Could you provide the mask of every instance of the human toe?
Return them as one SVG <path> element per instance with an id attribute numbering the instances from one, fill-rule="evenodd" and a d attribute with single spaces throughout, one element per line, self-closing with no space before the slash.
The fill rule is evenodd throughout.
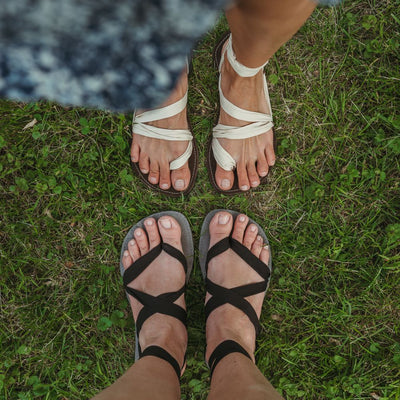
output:
<path id="1" fill-rule="evenodd" d="M 248 217 L 243 214 L 239 214 L 235 220 L 234 227 L 232 234 L 232 238 L 233 238 L 241 243 L 242 243 L 244 234 L 248 221 Z"/>
<path id="2" fill-rule="evenodd" d="M 260 253 L 259 257 L 261 261 L 265 264 L 268 264 L 269 262 L 270 254 L 269 245 L 264 245 Z"/>
<path id="3" fill-rule="evenodd" d="M 184 166 L 178 169 L 171 172 L 171 178 L 172 184 L 175 190 L 179 191 L 183 191 L 187 188 L 190 181 L 190 171 L 187 162 Z"/>
<path id="4" fill-rule="evenodd" d="M 160 234 L 164 243 L 166 243 L 182 251 L 181 234 L 181 229 L 179 223 L 171 216 L 166 215 L 161 217 L 158 221 L 158 226 Z"/>
<path id="5" fill-rule="evenodd" d="M 170 188 L 171 184 L 170 177 L 170 173 L 169 166 L 168 162 L 162 162 L 160 166 L 160 171 L 159 186 L 162 190 L 166 190 Z"/>
<path id="6" fill-rule="evenodd" d="M 209 225 L 210 239 L 210 247 L 222 239 L 230 235 L 232 228 L 233 223 L 233 219 L 230 213 L 225 211 L 222 211 L 215 214 L 211 220 Z"/>
<path id="7" fill-rule="evenodd" d="M 145 174 L 149 173 L 150 167 L 150 161 L 148 156 L 144 152 L 140 152 L 139 159 L 139 167 L 142 173 Z"/>
<path id="8" fill-rule="evenodd" d="M 122 262 L 124 269 L 125 270 L 129 268 L 132 265 L 133 261 L 132 257 L 131 256 L 129 251 L 127 250 L 125 250 L 123 254 Z"/>
<path id="9" fill-rule="evenodd" d="M 245 191 L 249 190 L 250 188 L 250 186 L 248 178 L 246 166 L 242 163 L 238 163 L 237 165 L 237 169 L 238 183 L 240 190 Z"/>
<path id="10" fill-rule="evenodd" d="M 135 239 L 131 239 L 128 244 L 128 251 L 131 258 L 133 262 L 140 258 L 141 254 L 140 255 L 140 250 Z"/>
<path id="11" fill-rule="evenodd" d="M 266 158 L 269 166 L 273 166 L 275 164 L 276 158 L 276 157 L 273 144 L 272 133 L 271 136 L 271 141 L 268 142 L 266 147 L 265 152 Z"/>
<path id="12" fill-rule="evenodd" d="M 144 221 L 145 228 L 147 233 L 149 244 L 149 248 L 152 249 L 157 246 L 160 242 L 160 237 L 158 229 L 156 222 L 154 218 L 149 218 Z"/>
<path id="13" fill-rule="evenodd" d="M 132 143 L 131 150 L 131 158 L 132 162 L 137 162 L 139 161 L 140 149 L 138 144 L 136 143 Z"/>
<path id="14" fill-rule="evenodd" d="M 257 172 L 260 177 L 264 177 L 268 174 L 269 168 L 265 153 L 263 154 L 259 154 L 257 158 Z"/>
<path id="15" fill-rule="evenodd" d="M 258 233 L 258 229 L 257 225 L 253 224 L 250 224 L 247 228 L 244 235 L 243 241 L 243 245 L 247 247 L 250 250 L 253 244 L 256 239 Z"/>
<path id="16" fill-rule="evenodd" d="M 257 236 L 253 243 L 251 247 L 251 251 L 255 256 L 259 258 L 260 254 L 262 250 L 263 244 L 263 238 L 259 235 L 257 235 Z"/>
<path id="17" fill-rule="evenodd" d="M 215 180 L 219 188 L 224 191 L 226 190 L 230 190 L 232 188 L 234 181 L 234 175 L 232 171 L 226 171 L 223 169 L 218 165 L 216 167 L 215 176 Z"/>
<path id="18" fill-rule="evenodd" d="M 147 236 L 144 230 L 140 228 L 139 228 L 134 231 L 134 237 L 139 248 L 142 256 L 148 252 L 149 248 L 149 246 Z"/>
<path id="19" fill-rule="evenodd" d="M 254 188 L 258 186 L 259 186 L 260 182 L 259 176 L 256 170 L 255 164 L 253 163 L 249 163 L 247 167 L 247 171 L 248 179 L 250 183 L 250 186 Z"/>
<path id="20" fill-rule="evenodd" d="M 160 174 L 160 170 L 158 162 L 156 161 L 151 160 L 150 163 L 150 169 L 148 177 L 148 181 L 152 184 L 156 185 L 159 181 Z"/>

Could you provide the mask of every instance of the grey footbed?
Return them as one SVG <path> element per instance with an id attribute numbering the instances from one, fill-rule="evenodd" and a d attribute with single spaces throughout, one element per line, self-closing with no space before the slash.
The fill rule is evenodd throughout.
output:
<path id="1" fill-rule="evenodd" d="M 186 259 L 187 263 L 186 283 L 188 282 L 191 272 L 193 264 L 194 249 L 191 229 L 188 221 L 184 215 L 175 211 L 164 211 L 166 212 L 161 212 L 150 215 L 142 219 L 133 226 L 130 229 L 124 239 L 121 250 L 120 257 L 120 272 L 122 277 L 125 271 L 122 262 L 124 251 L 128 249 L 128 244 L 131 239 L 133 239 L 133 233 L 137 228 L 141 228 L 145 230 L 144 221 L 149 218 L 153 218 L 157 221 L 163 216 L 169 216 L 174 218 L 179 224 L 181 228 L 181 237 L 183 253 Z M 138 345 L 138 338 L 135 330 L 135 361 L 137 361 L 139 356 Z M 129 305 L 129 297 L 127 294 Z"/>

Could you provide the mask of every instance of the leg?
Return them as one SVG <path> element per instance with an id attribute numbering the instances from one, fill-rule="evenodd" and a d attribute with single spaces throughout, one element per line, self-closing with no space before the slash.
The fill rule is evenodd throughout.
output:
<path id="1" fill-rule="evenodd" d="M 261 66 L 270 59 L 279 48 L 297 32 L 315 8 L 316 4 L 310 0 L 271 0 L 267 1 L 251 0 L 243 0 L 228 10 L 226 14 L 232 35 L 233 48 L 238 61 L 245 66 L 253 68 Z M 237 140 L 221 139 L 220 143 L 236 161 L 239 187 L 245 191 L 260 184 L 260 178 L 267 175 L 269 167 L 275 164 L 272 129 L 264 134 L 249 139 Z M 271 114 L 263 90 L 263 70 L 254 76 L 245 78 L 238 76 L 229 63 L 225 61 L 221 71 L 221 87 L 225 97 L 238 107 L 247 110 Z M 234 176 L 232 171 L 225 171 L 218 165 L 215 174 L 216 182 L 223 191 L 232 188 Z M 236 119 L 229 115 L 221 107 L 219 123 L 231 126 L 243 126 L 248 123 Z"/>
<path id="2" fill-rule="evenodd" d="M 206 327 L 207 344 L 206 359 L 209 360 L 212 353 L 219 344 L 226 340 L 233 340 L 242 346 L 252 358 L 251 360 L 242 354 L 238 353 L 232 353 L 223 358 L 216 366 L 212 376 L 209 399 L 241 399 L 256 400 L 260 399 L 281 400 L 283 399 L 257 368 L 254 363 L 255 340 L 256 334 L 254 327 L 247 316 L 239 309 L 229 304 L 223 304 L 211 312 L 208 317 Z M 251 223 L 247 228 L 248 217 L 244 215 L 239 215 L 234 222 L 231 214 L 226 212 L 219 212 L 212 218 L 210 225 L 210 247 L 229 235 L 234 224 L 232 237 L 241 243 L 266 265 L 269 259 L 269 248 L 264 246 L 262 237 L 257 233 L 257 226 Z M 207 276 L 211 281 L 226 288 L 232 288 L 257 282 L 262 282 L 260 275 L 235 253 L 230 249 L 210 260 Z M 246 298 L 258 316 L 260 316 L 265 293 L 261 292 Z M 206 303 L 212 297 L 207 292 Z"/>
<path id="3" fill-rule="evenodd" d="M 145 356 L 137 361 L 125 374 L 112 385 L 93 398 L 99 400 L 111 399 L 115 400 L 136 399 L 164 399 L 171 400 L 180 398 L 179 380 L 172 366 L 162 359 L 152 356 Z M 140 331 L 139 338 L 140 347 L 144 351 L 150 346 L 156 345 L 161 347 L 174 357 L 180 366 L 183 365 L 187 342 L 187 333 L 185 325 L 174 317 L 160 313 L 155 313 L 145 320 Z M 122 260 L 124 269 L 133 268 L 137 265 L 133 263 L 160 244 L 161 237 L 163 242 L 182 251 L 180 226 L 176 220 L 169 216 L 163 216 L 157 222 L 153 217 L 145 220 L 145 229 L 137 228 L 134 232 L 134 238 L 130 242 Z M 183 286 L 185 282 L 185 273 L 179 261 L 162 251 L 160 255 L 129 284 L 131 288 L 154 296 L 158 296 L 163 293 L 175 291 Z M 143 306 L 140 302 L 130 295 L 129 298 L 133 316 L 136 322 Z M 184 309 L 185 305 L 184 293 L 174 303 Z"/>
<path id="4" fill-rule="evenodd" d="M 158 358 L 149 356 L 141 359 L 128 369 L 128 371 L 113 384 L 94 397 L 93 400 L 131 400 L 135 399 L 174 400 L 178 400 L 180 396 L 179 382 L 173 369 L 167 362 Z"/>

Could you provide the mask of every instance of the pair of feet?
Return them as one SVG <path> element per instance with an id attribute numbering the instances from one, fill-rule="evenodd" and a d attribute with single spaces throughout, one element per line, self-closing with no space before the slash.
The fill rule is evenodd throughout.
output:
<path id="1" fill-rule="evenodd" d="M 226 303 L 214 310 L 207 319 L 206 332 L 207 343 L 206 356 L 207 361 L 216 346 L 225 340 L 233 340 L 240 344 L 252 356 L 254 362 L 255 338 L 256 334 L 253 326 L 246 315 L 238 309 Z M 122 263 L 125 270 L 158 245 L 161 241 L 182 251 L 181 230 L 179 223 L 172 216 L 163 216 L 157 221 L 153 218 L 146 219 L 144 223 L 144 229 L 138 227 L 134 232 L 134 238 L 128 244 L 128 248 L 123 255 Z M 178 361 L 179 365 L 183 365 L 187 344 L 187 333 L 186 328 L 180 321 L 173 317 L 157 313 L 143 323 L 139 338 L 140 346 L 143 350 L 152 345 L 160 346 L 166 350 Z M 266 265 L 270 256 L 268 247 L 264 245 L 262 237 L 258 233 L 258 228 L 254 223 L 248 226 L 249 218 L 241 213 L 234 221 L 232 214 L 222 211 L 215 214 L 209 225 L 210 241 L 210 248 L 222 239 L 231 236 L 246 247 Z M 143 273 L 128 286 L 146 293 L 157 296 L 163 293 L 175 291 L 184 285 L 186 277 L 182 267 L 177 260 L 163 251 L 149 266 Z M 231 249 L 212 259 L 209 264 L 207 276 L 212 281 L 219 285 L 230 288 L 261 281 L 260 276 L 237 255 Z M 265 294 L 261 293 L 247 298 L 259 318 Z M 135 322 L 142 307 L 142 305 L 130 295 L 130 302 Z M 174 303 L 185 309 L 185 300 L 183 294 Z M 207 293 L 206 303 L 209 299 L 211 294 Z"/>
<path id="2" fill-rule="evenodd" d="M 236 162 L 236 171 L 227 171 L 217 165 L 215 173 L 215 182 L 223 192 L 231 189 L 235 180 L 234 174 L 237 173 L 238 186 L 243 192 L 260 185 L 260 179 L 267 175 L 270 167 L 275 164 L 275 156 L 272 129 L 262 134 L 248 139 L 219 139 L 220 144 L 233 158 Z M 177 158 L 187 149 L 188 141 L 170 141 L 146 137 L 135 133 L 133 128 L 133 134 L 131 150 L 131 160 L 139 165 L 141 172 L 148 175 L 148 180 L 151 184 L 159 186 L 161 190 L 168 190 L 171 186 L 178 191 L 185 191 L 189 184 L 191 172 L 187 163 L 177 170 L 170 171 L 169 163 Z M 243 77 L 238 75 L 229 63 L 225 61 L 221 69 L 221 88 L 224 95 L 230 102 L 242 109 L 267 114 L 271 113 L 266 100 L 264 90 L 264 79 L 262 70 L 252 77 Z M 172 129 L 188 129 L 187 111 L 186 107 L 182 112 L 172 117 L 147 123 L 159 128 Z M 174 91 L 161 107 L 175 103 L 185 95 L 188 85 L 188 77 L 185 68 Z M 235 119 L 225 112 L 221 106 L 218 123 L 229 126 L 246 126 L 248 122 Z"/>

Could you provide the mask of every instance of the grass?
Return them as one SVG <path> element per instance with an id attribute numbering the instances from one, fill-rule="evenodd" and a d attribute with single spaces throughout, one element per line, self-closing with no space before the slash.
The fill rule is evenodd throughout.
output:
<path id="1" fill-rule="evenodd" d="M 171 209 L 183 212 L 189 219 L 197 243 L 203 216 L 213 208 L 232 208 L 249 214 L 265 227 L 273 248 L 274 272 L 265 303 L 257 356 L 260 369 L 287 399 L 400 399 L 400 212 L 399 169 L 400 137 L 399 62 L 400 42 L 398 9 L 399 1 L 356 1 L 334 9 L 318 9 L 295 37 L 278 52 L 267 68 L 278 142 L 278 162 L 266 187 L 250 194 L 233 197 L 218 195 L 211 189 L 204 163 L 204 146 L 217 112 L 216 76 L 211 66 L 211 50 L 224 26 L 224 21 L 203 40 L 195 55 L 190 95 L 191 121 L 202 152 L 199 178 L 190 198 L 170 199 L 147 190 L 131 173 L 128 162 L 130 115 L 115 115 L 99 111 L 68 108 L 45 102 L 26 104 L 0 101 L 0 313 L 0 399 L 86 399 L 111 383 L 132 364 L 134 343 L 133 324 L 118 272 L 119 252 L 123 237 L 132 224 L 152 212 Z M 182 399 L 206 399 L 210 379 L 203 361 L 204 336 L 203 285 L 197 262 L 188 290 L 189 328 L 188 368 L 182 380 Z M 22 129 L 36 117 L 36 126 Z"/>

